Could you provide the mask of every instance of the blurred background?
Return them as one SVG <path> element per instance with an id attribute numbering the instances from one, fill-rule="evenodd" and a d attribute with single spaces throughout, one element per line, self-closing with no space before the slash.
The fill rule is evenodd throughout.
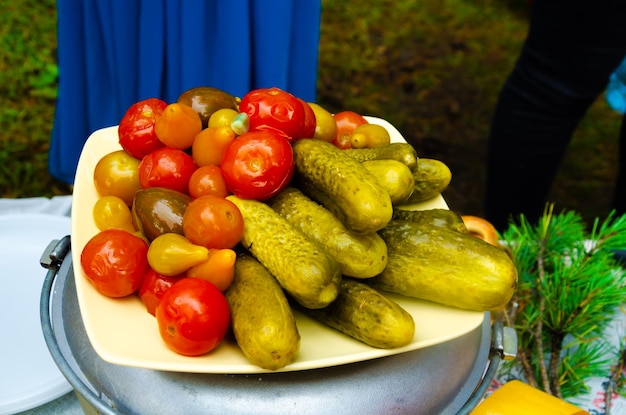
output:
<path id="1" fill-rule="evenodd" d="M 332 112 L 350 110 L 387 119 L 414 145 L 421 156 L 443 160 L 453 171 L 453 181 L 444 194 L 451 209 L 463 214 L 482 215 L 484 160 L 489 125 L 498 92 L 514 63 L 526 33 L 529 8 L 528 0 L 372 0 L 365 6 L 358 0 L 323 0 L 318 73 L 317 102 Z M 48 150 L 57 92 L 56 37 L 56 12 L 54 0 L 0 0 L 0 49 L 3 56 L 0 63 L 0 196 L 6 198 L 48 196 L 71 193 L 71 187 L 52 178 L 47 171 Z M 616 166 L 617 138 L 621 116 L 610 109 L 601 96 L 580 125 L 552 190 L 551 199 L 557 210 L 576 209 L 587 222 L 608 213 Z"/>

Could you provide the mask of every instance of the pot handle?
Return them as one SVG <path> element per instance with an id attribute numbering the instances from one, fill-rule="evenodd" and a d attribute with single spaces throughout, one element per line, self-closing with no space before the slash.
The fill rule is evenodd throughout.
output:
<path id="1" fill-rule="evenodd" d="M 63 355 L 56 339 L 52 325 L 50 311 L 50 298 L 54 281 L 62 264 L 65 257 L 70 250 L 71 242 L 71 237 L 68 235 L 58 240 L 53 240 L 44 251 L 40 259 L 40 264 L 48 270 L 44 281 L 40 298 L 40 319 L 45 341 L 48 348 L 55 362 L 65 377 L 72 386 L 79 397 L 84 399 L 91 404 L 98 414 L 109 415 L 117 415 L 118 413 L 108 406 L 76 375 Z M 78 399 L 82 404 L 82 399 Z"/>
<path id="2" fill-rule="evenodd" d="M 492 325 L 492 340 L 491 344 L 489 364 L 480 382 L 468 400 L 457 413 L 457 415 L 468 415 L 482 400 L 488 388 L 491 384 L 497 372 L 502 361 L 508 361 L 515 358 L 517 350 L 517 335 L 515 331 L 512 327 L 504 326 L 500 319 L 496 319 Z"/>

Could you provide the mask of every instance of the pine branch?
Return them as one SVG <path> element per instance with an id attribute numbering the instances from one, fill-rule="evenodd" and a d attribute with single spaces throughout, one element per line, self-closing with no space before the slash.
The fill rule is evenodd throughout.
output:
<path id="1" fill-rule="evenodd" d="M 534 370 L 528 357 L 525 350 L 518 351 L 518 360 L 520 361 L 526 382 L 530 385 L 534 387 L 538 387 L 538 383 L 534 374 Z"/>
<path id="2" fill-rule="evenodd" d="M 537 345 L 537 359 L 538 363 L 544 390 L 548 393 L 552 393 L 551 390 L 550 383 L 548 375 L 548 371 L 545 365 L 545 360 L 543 340 L 543 318 L 545 311 L 545 297 L 539 297 L 539 318 L 534 333 Z M 542 267 L 540 263 L 539 269 L 540 279 L 542 278 Z"/>
<path id="3" fill-rule="evenodd" d="M 552 348 L 551 353 L 549 369 L 550 377 L 551 388 L 553 395 L 561 399 L 563 398 L 561 389 L 560 368 L 562 348 L 563 335 L 559 333 L 554 333 L 551 339 Z"/>
<path id="4" fill-rule="evenodd" d="M 610 374 L 610 378 L 605 390 L 605 415 L 610 415 L 610 411 L 612 400 L 612 396 L 615 390 L 619 388 L 623 381 L 624 372 L 626 364 L 626 350 L 623 339 L 620 345 L 620 349 L 619 358 L 617 363 L 612 369 Z"/>
<path id="5" fill-rule="evenodd" d="M 537 378 L 541 379 L 542 387 L 546 392 L 562 398 L 581 393 L 586 389 L 585 380 L 590 377 L 606 375 L 610 361 L 615 361 L 601 335 L 626 297 L 625 270 L 619 267 L 612 254 L 612 250 L 626 248 L 626 215 L 615 218 L 612 212 L 605 221 L 595 220 L 589 236 L 580 216 L 574 212 L 562 212 L 555 215 L 553 206 L 548 205 L 536 226 L 531 226 L 522 215 L 517 223 L 512 222 L 501 238 L 518 269 L 518 288 L 506 315 L 511 324 L 518 332 L 518 355 L 513 364 L 518 364 L 528 383 L 537 387 Z"/>

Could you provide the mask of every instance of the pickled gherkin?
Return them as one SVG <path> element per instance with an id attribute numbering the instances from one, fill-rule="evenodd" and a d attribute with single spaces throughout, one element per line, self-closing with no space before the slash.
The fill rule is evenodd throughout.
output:
<path id="1" fill-rule="evenodd" d="M 237 256 L 235 263 L 235 275 L 233 281 L 225 293 L 228 302 L 231 310 L 231 323 L 236 340 L 243 353 L 250 362 L 265 369 L 276 370 L 285 367 L 296 359 L 300 344 L 300 337 L 293 312 L 282 289 L 275 279 L 264 266 L 248 253 L 242 253 Z"/>

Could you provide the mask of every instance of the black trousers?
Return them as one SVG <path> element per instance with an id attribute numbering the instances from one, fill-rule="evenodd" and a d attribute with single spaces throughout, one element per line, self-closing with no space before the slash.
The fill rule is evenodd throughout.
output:
<path id="1" fill-rule="evenodd" d="M 626 0 L 601 0 L 594 2 L 578 0 L 534 0 L 529 32 L 515 67 L 502 88 L 494 114 L 488 143 L 485 206 L 485 216 L 498 230 L 504 230 L 512 216 L 515 220 L 521 213 L 534 224 L 543 212 L 551 186 L 576 127 L 591 105 L 605 89 L 610 75 L 626 55 Z M 626 212 L 626 169 L 626 126 L 623 122 L 620 137 L 620 166 L 614 206 L 618 213 Z"/>

